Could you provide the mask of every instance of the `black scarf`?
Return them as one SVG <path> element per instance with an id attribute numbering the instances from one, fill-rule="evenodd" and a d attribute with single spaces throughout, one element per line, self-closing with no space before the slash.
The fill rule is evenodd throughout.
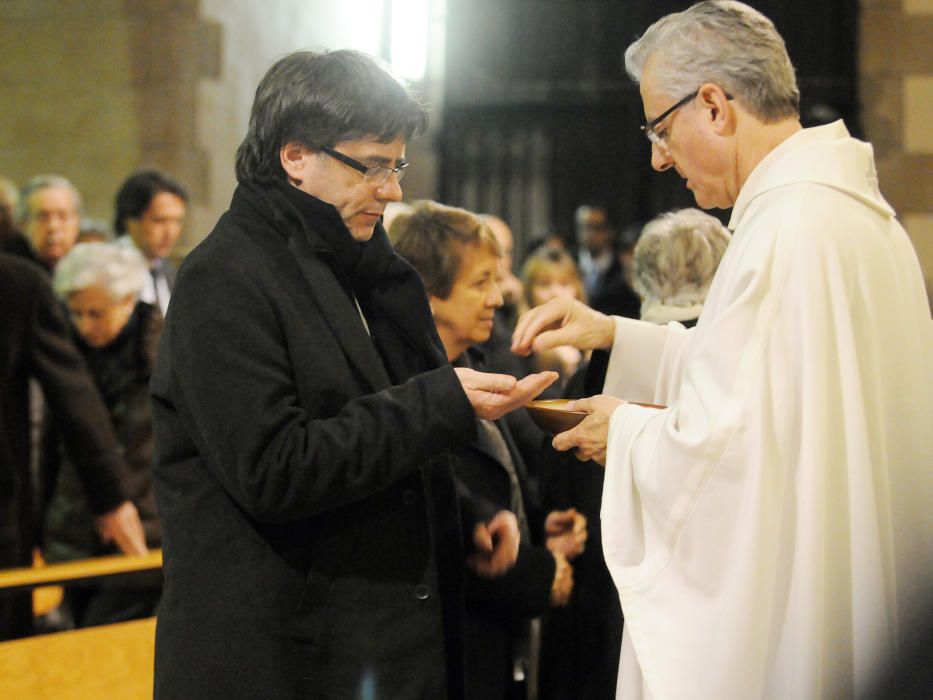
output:
<path id="1" fill-rule="evenodd" d="M 374 343 L 393 382 L 399 383 L 419 373 L 448 364 L 434 324 L 423 283 L 414 268 L 395 252 L 381 223 L 377 224 L 372 237 L 366 242 L 355 241 L 335 207 L 283 181 L 277 181 L 269 186 L 247 184 L 239 186 L 264 200 L 267 214 L 270 210 L 276 227 L 290 235 L 299 229 L 314 249 L 325 260 L 350 298 L 358 301 L 365 317 Z"/>

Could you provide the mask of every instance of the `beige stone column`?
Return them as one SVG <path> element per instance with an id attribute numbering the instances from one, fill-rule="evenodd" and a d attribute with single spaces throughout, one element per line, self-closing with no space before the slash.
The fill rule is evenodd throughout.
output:
<path id="1" fill-rule="evenodd" d="M 929 293 L 933 296 L 933 0 L 861 0 L 859 71 L 862 119 L 868 139 L 874 144 L 882 192 L 896 210 L 917 249 Z"/>

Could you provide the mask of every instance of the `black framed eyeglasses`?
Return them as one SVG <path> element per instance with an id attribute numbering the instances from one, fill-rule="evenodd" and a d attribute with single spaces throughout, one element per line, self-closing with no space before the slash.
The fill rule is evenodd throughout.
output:
<path id="1" fill-rule="evenodd" d="M 641 126 L 641 129 L 651 143 L 662 148 L 666 148 L 666 135 L 657 134 L 655 128 L 663 121 L 674 112 L 685 105 L 696 97 L 699 93 L 699 88 L 678 101 L 660 115 L 648 123 Z M 733 96 L 727 93 L 725 95 L 728 100 L 732 100 Z"/>
<path id="2" fill-rule="evenodd" d="M 368 166 L 347 155 L 327 146 L 319 146 L 320 150 L 330 156 L 354 169 L 362 174 L 366 182 L 380 186 L 386 183 L 390 177 L 394 174 L 398 182 L 402 180 L 405 174 L 405 170 L 410 164 L 406 161 L 400 161 L 395 168 L 391 168 L 383 166 Z"/>

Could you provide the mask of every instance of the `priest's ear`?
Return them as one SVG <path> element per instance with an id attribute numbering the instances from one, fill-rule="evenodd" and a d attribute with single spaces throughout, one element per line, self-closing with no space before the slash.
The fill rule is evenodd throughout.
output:
<path id="1" fill-rule="evenodd" d="M 707 113 L 714 132 L 721 135 L 731 135 L 735 129 L 735 113 L 730 102 L 733 98 L 725 92 L 722 87 L 714 83 L 704 83 L 697 92 L 700 105 Z"/>

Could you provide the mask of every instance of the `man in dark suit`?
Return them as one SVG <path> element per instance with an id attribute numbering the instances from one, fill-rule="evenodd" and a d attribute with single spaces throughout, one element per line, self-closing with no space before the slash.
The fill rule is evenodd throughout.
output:
<path id="1" fill-rule="evenodd" d="M 44 273 L 38 266 L 6 254 L 0 254 L 0 297 L 5 301 L 0 332 L 0 517 L 0 567 L 29 567 L 37 540 L 30 461 L 29 380 L 34 377 L 40 385 L 53 420 L 60 430 L 86 490 L 88 502 L 98 519 L 97 525 L 105 539 L 113 539 L 125 554 L 142 554 L 146 552 L 144 532 L 135 507 L 127 498 L 127 476 L 107 412 L 80 355 L 69 338 L 67 321 Z M 31 595 L 27 593 L 0 596 L 0 641 L 31 633 Z"/>
<path id="2" fill-rule="evenodd" d="M 635 318 L 639 317 L 640 299 L 631 286 L 626 260 L 630 260 L 634 241 L 630 236 L 620 240 L 608 217 L 607 209 L 600 206 L 581 205 L 575 212 L 575 221 L 578 250 L 578 263 L 590 306 L 606 314 Z"/>
<path id="3" fill-rule="evenodd" d="M 16 210 L 17 223 L 22 233 L 12 233 L 0 242 L 0 250 L 28 259 L 42 266 L 50 274 L 60 259 L 70 251 L 77 241 L 82 204 L 80 193 L 70 181 L 60 175 L 40 175 L 30 179 L 23 187 L 18 200 Z"/>
<path id="4" fill-rule="evenodd" d="M 511 512 L 491 512 L 469 497 L 458 497 L 448 450 L 464 448 L 475 436 L 475 416 L 495 419 L 535 395 L 556 378 L 547 374 L 522 380 L 450 367 L 435 331 L 424 289 L 414 270 L 393 252 L 379 220 L 388 202 L 400 200 L 406 141 L 424 129 L 427 114 L 405 87 L 372 58 L 353 51 L 289 54 L 272 67 L 258 86 L 246 138 L 236 154 L 237 187 L 230 209 L 180 267 L 151 389 L 157 443 L 156 496 L 164 530 L 165 583 L 156 636 L 155 697 L 160 698 L 463 698 L 462 614 L 464 547 L 472 569 L 485 576 L 503 575 L 518 555 L 518 524 Z"/>
<path id="5" fill-rule="evenodd" d="M 134 246 L 144 255 L 150 268 L 151 278 L 141 294 L 142 301 L 159 307 L 164 316 L 167 310 L 176 273 L 176 268 L 169 258 L 182 232 L 187 209 L 188 196 L 184 187 L 166 175 L 156 170 L 144 170 L 133 174 L 122 184 L 116 196 L 114 229 L 123 243 Z"/>

